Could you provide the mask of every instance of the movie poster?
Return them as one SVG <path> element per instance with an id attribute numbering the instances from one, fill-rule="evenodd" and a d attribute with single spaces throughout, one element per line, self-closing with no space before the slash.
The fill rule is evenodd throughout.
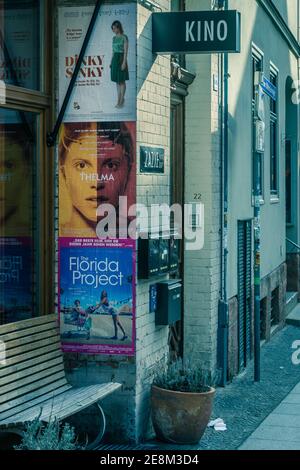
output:
<path id="1" fill-rule="evenodd" d="M 33 311 L 33 274 L 32 241 L 31 237 L 0 237 L 0 291 L 1 295 L 0 312 L 0 323 L 10 323 L 20 321 L 32 317 Z"/>
<path id="2" fill-rule="evenodd" d="M 34 147 L 30 140 L 32 136 L 32 122 L 26 121 L 26 125 L 20 122 L 22 117 L 16 112 L 2 108 L 0 111 L 0 237 L 28 237 L 32 236 L 33 196 L 33 181 Z M 23 113 L 24 118 L 27 119 L 28 114 Z"/>
<path id="3" fill-rule="evenodd" d="M 75 352 L 91 354 L 112 354 L 133 355 L 135 350 L 135 327 L 134 323 L 135 303 L 135 243 L 130 240 L 122 241 L 117 240 L 107 241 L 96 239 L 59 238 L 59 263 L 60 281 L 59 302 L 61 333 L 62 347 L 65 352 Z"/>
<path id="4" fill-rule="evenodd" d="M 135 241 L 129 238 L 128 231 L 133 218 L 128 211 L 136 202 L 136 3 L 120 4 L 106 4 L 101 7 L 60 131 L 58 153 L 59 181 L 59 309 L 62 345 L 64 351 L 95 354 L 135 355 Z M 93 6 L 59 7 L 59 100 L 61 106 L 71 79 L 86 32 L 94 10 Z"/>
<path id="5" fill-rule="evenodd" d="M 0 324 L 14 322 L 29 318 L 33 315 L 34 297 L 33 231 L 32 227 L 33 213 L 33 144 L 29 141 L 30 121 L 26 125 L 20 122 L 21 116 L 16 112 L 0 108 Z M 29 115 L 24 113 L 24 117 Z"/>
<path id="6" fill-rule="evenodd" d="M 0 41 L 0 79 L 7 84 L 16 84 L 16 79 L 19 86 L 31 89 L 39 89 L 40 56 L 39 43 L 39 17 L 40 13 L 37 1 L 25 2 L 20 2 L 20 6 L 13 2 L 5 2 L 5 7 L 2 0 L 0 0 L 0 12 L 3 16 L 0 20 L 4 25 L 2 29 L 3 37 L 3 41 Z"/>
<path id="7" fill-rule="evenodd" d="M 111 234 L 112 238 L 118 238 L 120 224 L 127 229 L 131 219 L 127 219 L 127 210 L 124 214 L 119 210 L 120 198 L 126 196 L 126 203 L 128 207 L 135 203 L 136 195 L 136 122 L 97 122 L 66 123 L 62 125 L 59 142 L 59 237 L 97 237 L 97 225 L 104 217 L 104 213 L 98 212 L 102 205 L 110 205 L 115 211 L 115 225 L 113 219 L 111 224 L 116 226 L 116 230 Z"/>
<path id="8" fill-rule="evenodd" d="M 132 3 L 121 3 L 119 4 L 107 4 L 102 6 L 91 37 L 64 120 L 67 122 L 136 121 L 136 5 Z M 83 41 L 94 10 L 93 6 L 76 6 L 72 7 L 60 7 L 58 27 L 59 37 L 59 101 L 61 106 L 76 65 Z"/>

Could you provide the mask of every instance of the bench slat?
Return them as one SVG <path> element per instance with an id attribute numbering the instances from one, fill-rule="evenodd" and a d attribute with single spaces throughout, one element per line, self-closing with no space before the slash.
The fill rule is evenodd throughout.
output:
<path id="1" fill-rule="evenodd" d="M 42 325 L 34 326 L 14 332 L 6 334 L 1 335 L 0 338 L 2 342 L 8 343 L 11 341 L 16 340 L 20 338 L 43 332 L 46 337 L 47 335 L 47 331 L 50 330 L 57 329 L 57 326 L 56 321 L 52 321 L 48 323 L 43 323 Z"/>
<path id="2" fill-rule="evenodd" d="M 121 387 L 121 384 L 117 383 L 105 383 L 107 384 L 95 385 L 73 389 L 73 388 L 56 397 L 55 400 L 51 399 L 44 403 L 2 421 L 0 425 L 15 422 L 22 422 L 31 421 L 40 415 L 39 414 L 42 407 L 42 412 L 40 419 L 44 421 L 49 421 L 55 418 L 61 420 L 82 410 L 102 399 Z"/>
<path id="3" fill-rule="evenodd" d="M 34 342 L 45 339 L 45 338 L 56 337 L 58 336 L 58 332 L 57 329 L 53 329 L 49 330 L 45 333 L 44 332 L 40 333 L 33 334 L 29 336 L 27 336 L 14 340 L 5 343 L 6 350 L 8 351 L 11 349 L 22 346 L 28 344 L 32 344 L 33 348 L 31 349 L 34 349 Z"/>
<path id="4" fill-rule="evenodd" d="M 18 357 L 27 352 L 32 352 L 43 347 L 48 345 L 52 345 L 55 342 L 59 342 L 60 340 L 59 336 L 55 336 L 57 337 L 52 337 L 44 339 L 40 341 L 38 341 L 33 344 L 28 344 L 21 346 L 19 346 L 13 349 L 9 350 L 6 351 L 6 358 L 8 359 L 14 356 Z"/>
<path id="5" fill-rule="evenodd" d="M 56 381 L 62 378 L 66 378 L 63 369 L 52 374 L 50 370 L 51 375 L 44 377 L 40 380 L 25 386 L 20 389 L 14 390 L 10 392 L 0 396 L 0 404 L 2 404 L 13 399 L 34 391 L 36 396 L 41 395 L 41 390 L 43 386 Z M 0 407 L 0 413 L 1 411 L 1 405 Z"/>
<path id="6" fill-rule="evenodd" d="M 18 331 L 22 329 L 30 328 L 32 326 L 36 326 L 44 323 L 48 323 L 57 320 L 57 315 L 53 314 L 54 315 L 46 315 L 25 320 L 19 322 L 11 323 L 3 325 L 0 325 L 0 335 L 5 334 L 12 332 Z"/>
<path id="7" fill-rule="evenodd" d="M 70 389 L 71 385 L 67 383 L 66 379 L 64 378 L 52 383 L 48 384 L 39 390 L 41 396 L 36 396 L 36 392 L 29 393 L 23 396 L 0 405 L 0 422 L 6 417 L 14 415 L 19 412 L 23 411 L 28 408 L 29 408 L 37 403 L 40 403 L 53 396 L 60 393 L 62 389 Z"/>
<path id="8" fill-rule="evenodd" d="M 8 376 L 29 368 L 36 365 L 51 359 L 62 356 L 62 352 L 61 352 L 59 343 L 55 343 L 56 347 L 53 347 L 52 350 L 49 348 L 42 348 L 45 350 L 40 352 L 42 353 L 34 355 L 37 357 L 31 357 L 34 356 L 30 353 L 27 355 L 23 355 L 22 361 L 19 357 L 19 362 L 15 364 L 1 368 L 0 369 L 0 384 L 2 378 Z"/>
<path id="9" fill-rule="evenodd" d="M 57 353 L 55 358 L 50 358 L 49 355 L 46 355 L 44 361 L 41 363 L 9 375 L 4 377 L 5 378 L 0 378 L 0 395 L 9 391 L 12 389 L 20 388 L 26 384 L 32 382 L 36 377 L 40 378 L 48 375 L 47 370 L 55 366 L 60 365 L 64 371 L 63 359 L 61 355 L 57 356 Z"/>

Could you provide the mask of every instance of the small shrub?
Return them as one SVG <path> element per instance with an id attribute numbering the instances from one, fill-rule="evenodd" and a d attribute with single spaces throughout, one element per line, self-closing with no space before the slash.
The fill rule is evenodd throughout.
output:
<path id="1" fill-rule="evenodd" d="M 154 385 L 167 390 L 194 393 L 203 393 L 209 391 L 211 387 L 214 387 L 217 382 L 217 376 L 211 374 L 211 372 L 204 369 L 200 369 L 189 362 L 181 359 L 169 364 L 163 370 L 158 372 L 155 377 L 153 383 Z"/>
<path id="2" fill-rule="evenodd" d="M 37 416 L 34 421 L 27 423 L 23 432 L 21 444 L 15 447 L 16 450 L 78 450 L 79 446 L 77 445 L 75 432 L 74 428 L 67 423 L 63 425 L 57 420 L 53 420 L 48 423 L 43 424 Z"/>

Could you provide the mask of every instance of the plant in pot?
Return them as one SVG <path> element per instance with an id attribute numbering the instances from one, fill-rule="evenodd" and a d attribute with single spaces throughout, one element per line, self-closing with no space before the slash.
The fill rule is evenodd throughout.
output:
<path id="1" fill-rule="evenodd" d="M 170 443 L 183 444 L 197 444 L 203 435 L 210 419 L 212 410 L 215 393 L 215 385 L 217 381 L 217 377 L 212 375 L 210 372 L 196 367 L 187 361 L 178 360 L 175 362 L 167 365 L 164 369 L 157 373 L 152 384 L 151 395 L 151 412 L 153 425 L 157 438 Z"/>

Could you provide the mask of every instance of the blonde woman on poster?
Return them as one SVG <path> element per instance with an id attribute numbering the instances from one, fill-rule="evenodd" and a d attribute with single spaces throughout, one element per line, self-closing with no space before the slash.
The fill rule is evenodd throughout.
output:
<path id="1" fill-rule="evenodd" d="M 125 103 L 126 83 L 129 79 L 128 64 L 127 62 L 129 45 L 128 37 L 124 34 L 123 27 L 120 21 L 116 20 L 112 24 L 111 28 L 115 35 L 113 38 L 112 47 L 113 54 L 110 66 L 111 70 L 111 81 L 116 83 L 117 89 L 118 101 L 115 107 L 118 108 L 123 108 Z"/>

